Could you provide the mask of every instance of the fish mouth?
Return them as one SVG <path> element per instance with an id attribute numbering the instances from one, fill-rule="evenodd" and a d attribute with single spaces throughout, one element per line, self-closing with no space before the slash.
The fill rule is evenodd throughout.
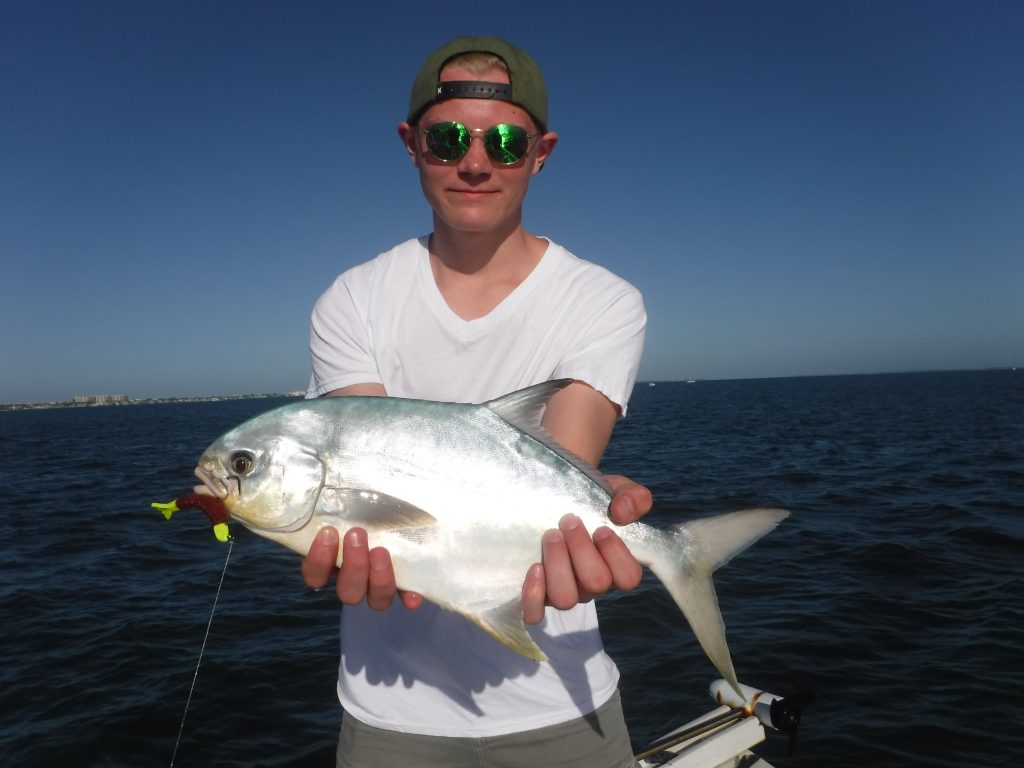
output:
<path id="1" fill-rule="evenodd" d="M 202 485 L 196 486 L 193 491 L 200 494 L 211 495 L 222 500 L 226 498 L 230 494 L 231 490 L 225 480 L 215 476 L 211 473 L 199 466 L 193 471 L 197 478 L 202 481 Z"/>

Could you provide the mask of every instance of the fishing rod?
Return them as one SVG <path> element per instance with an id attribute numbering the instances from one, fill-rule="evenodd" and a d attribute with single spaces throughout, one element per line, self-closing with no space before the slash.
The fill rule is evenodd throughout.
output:
<path id="1" fill-rule="evenodd" d="M 705 734 L 749 716 L 744 707 L 733 707 L 726 712 L 669 735 L 651 745 L 644 751 L 634 755 L 634 759 L 638 762 L 665 751 L 672 747 Z"/>
<path id="2" fill-rule="evenodd" d="M 786 734 L 789 738 L 788 752 L 791 756 L 796 750 L 799 726 L 803 708 L 814 701 L 814 694 L 810 692 L 801 693 L 786 697 L 776 695 L 741 684 L 742 699 L 726 680 L 717 680 L 710 685 L 709 692 L 718 704 L 730 708 L 725 711 L 689 724 L 655 742 L 634 757 L 637 762 L 662 754 L 683 743 L 697 740 L 718 731 L 723 731 L 749 718 L 755 718 L 761 725 Z M 761 735 L 756 741 L 763 740 L 763 731 L 757 728 Z M 680 756 L 685 749 L 675 754 Z"/>

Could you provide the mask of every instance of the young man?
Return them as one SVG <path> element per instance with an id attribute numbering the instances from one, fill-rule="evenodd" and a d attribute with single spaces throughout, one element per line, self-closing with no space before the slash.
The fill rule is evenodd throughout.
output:
<path id="1" fill-rule="evenodd" d="M 429 56 L 414 83 L 407 120 L 397 128 L 433 212 L 433 234 L 403 244 L 341 275 L 316 304 L 311 321 L 312 395 L 380 395 L 478 403 L 555 377 L 575 380 L 551 399 L 543 418 L 544 428 L 562 445 L 596 466 L 627 403 L 641 355 L 646 318 L 641 298 L 631 285 L 523 228 L 521 207 L 531 179 L 549 158 L 559 137 L 547 129 L 547 97 L 540 69 L 525 53 L 502 39 L 457 38 Z M 342 603 L 342 654 L 337 691 L 345 712 L 338 752 L 338 766 L 628 766 L 633 764 L 617 694 L 618 670 L 602 649 L 592 597 L 611 588 L 633 589 L 642 569 L 611 529 L 602 527 L 592 538 L 573 515 L 541 539 L 543 561 L 524 575 L 523 614 L 550 661 L 537 664 L 504 647 L 462 618 L 406 592 L 394 608 L 395 580 L 388 552 L 370 547 L 363 529 L 346 531 L 336 589 Z M 307 585 L 321 588 L 336 570 L 338 532 L 323 530 L 301 566 Z M 615 493 L 611 510 L 615 522 L 628 523 L 648 512 L 651 502 L 648 490 L 623 478 L 611 478 Z"/>

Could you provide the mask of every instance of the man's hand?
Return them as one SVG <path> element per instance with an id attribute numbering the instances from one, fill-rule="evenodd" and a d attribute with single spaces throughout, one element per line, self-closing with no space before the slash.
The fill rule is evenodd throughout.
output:
<path id="1" fill-rule="evenodd" d="M 416 609 L 422 604 L 423 598 L 415 593 L 396 590 L 394 571 L 389 552 L 380 546 L 369 550 L 366 531 L 360 528 L 347 530 L 342 547 L 342 567 L 337 567 L 339 543 L 337 529 L 326 527 L 318 533 L 301 567 L 302 578 L 308 586 L 320 590 L 336 572 L 336 592 L 340 601 L 346 604 L 356 604 L 365 600 L 370 607 L 376 610 L 385 610 L 390 607 L 397 593 L 407 608 Z M 366 382 L 328 392 L 327 396 L 386 396 L 385 388 L 380 383 Z"/>
<path id="2" fill-rule="evenodd" d="M 525 622 L 533 624 L 543 621 L 545 604 L 566 610 L 581 602 L 586 602 L 614 587 L 623 590 L 634 589 L 642 578 L 642 567 L 611 528 L 603 526 L 597 529 L 592 538 L 575 515 L 567 515 L 560 521 L 558 530 L 547 531 L 542 540 L 543 564 L 536 564 L 529 570 L 523 587 L 522 600 Z M 647 488 L 622 476 L 610 476 L 609 480 L 614 493 L 609 509 L 613 521 L 620 524 L 632 523 L 647 513 L 652 505 L 652 496 Z"/>
<path id="3" fill-rule="evenodd" d="M 397 593 L 400 597 L 406 608 L 415 609 L 422 604 L 423 598 L 416 593 L 397 591 L 395 583 L 395 575 L 388 551 L 380 546 L 369 550 L 366 531 L 360 528 L 354 528 L 347 531 L 342 544 L 342 565 L 339 569 L 336 565 L 338 557 L 338 531 L 332 527 L 325 527 L 318 534 L 301 566 L 301 572 L 306 585 L 318 590 L 330 581 L 331 576 L 337 573 L 336 592 L 339 600 L 346 604 L 356 604 L 365 600 L 370 607 L 376 610 L 385 610 L 390 607 Z"/>

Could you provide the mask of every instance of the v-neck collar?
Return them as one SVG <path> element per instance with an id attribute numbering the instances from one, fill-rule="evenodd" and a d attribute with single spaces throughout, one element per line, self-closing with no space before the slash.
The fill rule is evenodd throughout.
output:
<path id="1" fill-rule="evenodd" d="M 467 321 L 461 317 L 448 305 L 437 284 L 431 268 L 427 237 L 419 238 L 420 250 L 417 260 L 418 281 L 429 305 L 445 327 L 454 337 L 464 341 L 469 341 L 484 334 L 501 323 L 507 317 L 514 312 L 553 268 L 556 258 L 553 253 L 556 246 L 544 237 L 548 244 L 539 261 L 525 278 L 487 314 Z"/>

